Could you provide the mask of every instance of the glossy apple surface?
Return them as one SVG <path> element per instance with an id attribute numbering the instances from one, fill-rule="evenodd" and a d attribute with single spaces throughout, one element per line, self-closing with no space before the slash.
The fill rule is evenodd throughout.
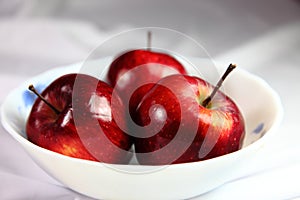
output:
<path id="1" fill-rule="evenodd" d="M 162 79 L 153 87 L 148 91 L 146 95 L 142 98 L 137 110 L 135 118 L 140 126 L 145 127 L 144 131 L 138 133 L 141 137 L 136 137 L 134 143 L 139 163 L 152 165 L 193 162 L 212 158 L 230 153 L 236 151 L 241 148 L 245 132 L 245 127 L 243 117 L 236 104 L 230 98 L 220 91 L 218 91 L 213 99 L 206 107 L 202 106 L 202 102 L 209 96 L 214 87 L 200 78 L 184 75 L 172 75 Z"/>
<path id="2" fill-rule="evenodd" d="M 131 157 L 128 151 L 131 147 L 131 142 L 129 136 L 122 131 L 116 123 L 112 114 L 117 115 L 120 119 L 124 114 L 124 106 L 120 98 L 115 99 L 113 107 L 111 101 L 113 89 L 106 83 L 90 76 L 82 74 L 67 74 L 57 79 L 48 86 L 41 94 L 45 99 L 59 111 L 59 113 L 55 112 L 38 97 L 33 106 L 26 125 L 26 132 L 29 140 L 34 143 L 44 148 L 69 156 L 84 159 L 109 163 L 127 163 Z"/>
<path id="3" fill-rule="evenodd" d="M 131 75 L 130 73 L 126 76 L 130 76 L 130 79 L 123 80 L 124 84 L 124 88 L 131 84 L 133 84 L 136 82 L 145 82 L 140 80 L 148 79 L 155 82 L 164 77 L 168 75 L 176 73 L 185 74 L 186 72 L 184 68 L 180 62 L 173 57 L 167 54 L 163 53 L 139 49 L 141 50 L 134 50 L 123 53 L 112 62 L 109 69 L 108 76 L 110 82 L 112 86 L 115 86 L 119 80 L 125 73 L 129 72 L 134 68 L 147 64 L 151 63 L 156 64 L 160 64 L 165 67 L 156 66 L 154 65 L 149 68 L 145 68 L 140 72 L 143 74 L 135 74 Z"/>
<path id="4" fill-rule="evenodd" d="M 184 68 L 180 62 L 169 54 L 139 49 L 141 50 L 134 50 L 126 52 L 116 58 L 111 64 L 109 68 L 108 77 L 110 84 L 117 90 L 124 101 L 127 105 L 133 93 L 137 88 L 141 87 L 146 84 L 152 84 L 157 82 L 162 78 L 172 74 L 187 74 Z M 137 106 L 138 101 L 133 98 L 129 106 L 133 108 Z M 135 96 L 144 96 L 145 92 L 147 92 L 146 88 L 150 87 L 145 87 Z"/>

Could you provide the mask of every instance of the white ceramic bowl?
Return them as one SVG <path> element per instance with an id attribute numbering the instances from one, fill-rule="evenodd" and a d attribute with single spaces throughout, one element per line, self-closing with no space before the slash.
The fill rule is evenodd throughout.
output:
<path id="1" fill-rule="evenodd" d="M 62 155 L 42 148 L 30 142 L 26 139 L 25 128 L 25 123 L 33 102 L 33 96 L 27 91 L 27 87 L 31 82 L 41 89 L 58 77 L 64 74 L 75 72 L 82 71 L 82 63 L 73 65 L 62 67 L 51 70 L 32 78 L 17 88 L 9 94 L 2 106 L 1 113 L 2 124 L 6 129 L 24 148 L 33 159 L 38 164 L 47 172 L 68 187 L 78 192 L 94 198 L 105 199 L 184 199 L 196 196 L 211 190 L 225 183 L 242 175 L 244 166 L 248 164 L 247 161 L 251 156 L 255 155 L 266 141 L 273 135 L 281 120 L 282 116 L 282 106 L 279 97 L 267 83 L 260 78 L 249 73 L 241 69 L 236 69 L 225 82 L 224 87 L 228 95 L 233 98 L 240 108 L 244 116 L 246 124 L 246 135 L 244 145 L 242 149 L 236 152 L 205 161 L 165 166 L 158 168 L 154 166 L 142 166 L 133 164 L 127 165 L 120 165 L 106 164 L 73 158 Z M 110 58 L 91 62 L 87 73 L 96 74 L 103 77 L 108 69 L 104 67 L 102 69 L 98 66 L 108 66 L 111 60 Z M 188 67 L 191 72 L 193 71 Z"/>

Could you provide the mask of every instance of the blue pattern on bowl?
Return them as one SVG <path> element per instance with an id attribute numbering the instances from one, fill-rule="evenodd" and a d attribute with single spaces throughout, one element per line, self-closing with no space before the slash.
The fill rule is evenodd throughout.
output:
<path id="1" fill-rule="evenodd" d="M 255 134 L 260 134 L 262 131 L 264 127 L 264 123 L 260 123 L 260 125 L 259 123 L 253 131 L 251 132 Z"/>

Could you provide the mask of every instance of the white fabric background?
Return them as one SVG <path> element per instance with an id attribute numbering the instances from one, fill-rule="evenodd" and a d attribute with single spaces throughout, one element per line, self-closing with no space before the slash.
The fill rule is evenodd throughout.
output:
<path id="1" fill-rule="evenodd" d="M 189 35 L 202 43 L 207 50 L 215 60 L 237 63 L 241 67 L 246 69 L 262 77 L 278 92 L 282 99 L 285 115 L 283 122 L 277 134 L 251 162 L 253 166 L 245 170 L 244 176 L 194 199 L 292 199 L 300 197 L 300 135 L 298 126 L 300 94 L 300 2 L 296 0 L 281 1 L 277 0 L 250 1 L 228 0 L 219 1 L 215 0 L 185 1 L 176 0 L 148 1 L 129 0 L 125 2 L 120 0 L 104 1 L 91 0 L 87 1 L 74 1 L 0 0 L 0 104 L 9 91 L 28 78 L 53 67 L 84 60 L 94 48 L 110 36 L 124 30 L 137 27 L 154 26 L 170 28 L 180 31 Z M 59 199 L 63 200 L 76 199 L 91 199 L 63 187 L 38 167 L 17 143 L 0 126 L 0 199 L 40 199 L 45 200 Z M 108 56 L 113 47 L 106 52 Z"/>

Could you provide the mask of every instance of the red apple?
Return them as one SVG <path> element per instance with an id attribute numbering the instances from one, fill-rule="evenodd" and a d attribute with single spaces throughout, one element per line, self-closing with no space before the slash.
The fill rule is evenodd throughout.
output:
<path id="1" fill-rule="evenodd" d="M 134 84 L 140 82 L 144 82 L 144 79 L 148 79 L 151 82 L 155 82 L 164 77 L 171 74 L 178 73 L 185 74 L 186 72 L 184 68 L 180 62 L 173 57 L 167 54 L 148 50 L 138 49 L 140 50 L 134 50 L 126 52 L 117 57 L 111 64 L 109 68 L 108 77 L 110 82 L 112 86 L 115 86 L 121 77 L 128 72 L 137 67 L 148 64 L 152 63 L 153 64 L 159 64 L 166 67 L 166 68 L 153 65 L 152 66 L 141 71 L 141 74 L 136 74 L 135 76 L 131 76 L 131 74 L 126 75 L 131 78 L 122 80 L 124 83 L 124 88 L 128 87 L 129 85 Z"/>
<path id="2" fill-rule="evenodd" d="M 109 68 L 108 77 L 110 83 L 119 93 L 125 104 L 128 104 L 130 98 L 134 91 L 139 87 L 141 87 L 146 84 L 154 84 L 162 78 L 172 74 L 187 74 L 182 64 L 173 57 L 167 54 L 163 53 L 146 50 L 138 49 L 140 50 L 134 50 L 124 53 L 115 59 L 111 64 Z M 134 109 L 136 108 L 138 101 L 133 100 L 129 105 Z M 138 93 L 138 96 L 143 96 L 148 91 L 145 88 Z M 140 93 L 143 91 L 144 93 Z"/>
<path id="3" fill-rule="evenodd" d="M 44 148 L 72 157 L 109 163 L 127 163 L 131 157 L 129 151 L 132 143 L 128 135 L 123 132 L 115 121 L 115 117 L 124 118 L 124 106 L 120 98 L 115 95 L 114 106 L 111 105 L 112 94 L 113 90 L 112 87 L 102 81 L 87 75 L 81 74 L 67 74 L 57 79 L 50 84 L 35 101 L 28 119 L 26 127 L 26 132 L 29 140 L 35 144 Z M 39 95 L 31 85 L 30 89 Z M 117 123 L 126 123 L 120 121 Z"/>
<path id="4" fill-rule="evenodd" d="M 162 79 L 149 90 L 139 103 L 136 114 L 137 123 L 145 129 L 137 134 L 140 136 L 134 138 L 135 149 L 139 163 L 152 165 L 193 162 L 212 158 L 230 153 L 236 151 L 241 148 L 245 132 L 245 127 L 242 115 L 237 105 L 227 96 L 222 92 L 216 90 L 220 87 L 221 83 L 220 81 L 216 88 L 200 78 L 184 75 L 172 75 Z M 223 75 L 222 80 L 225 80 Z"/>

